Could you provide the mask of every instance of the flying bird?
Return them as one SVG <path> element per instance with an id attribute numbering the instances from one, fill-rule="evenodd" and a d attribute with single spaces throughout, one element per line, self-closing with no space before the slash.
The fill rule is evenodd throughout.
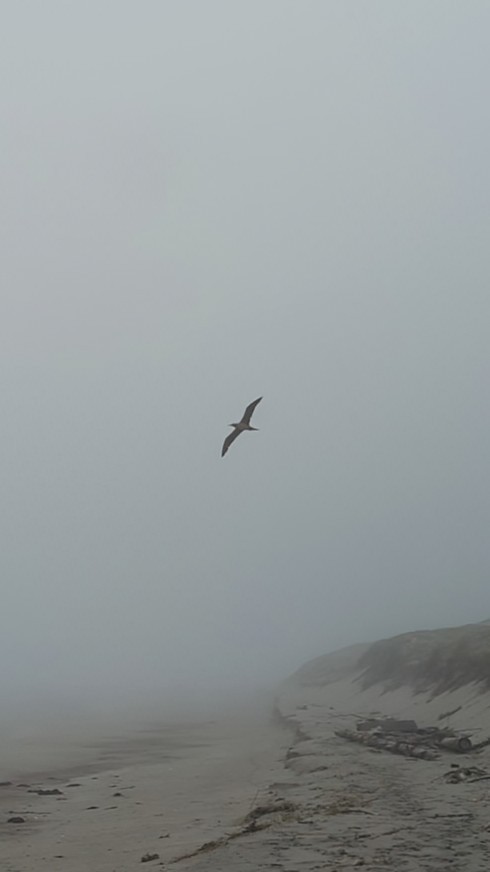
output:
<path id="1" fill-rule="evenodd" d="M 246 430 L 256 430 L 259 428 L 252 427 L 250 424 L 251 417 L 257 405 L 261 401 L 262 397 L 260 397 L 248 405 L 241 420 L 237 423 L 230 424 L 234 429 L 226 438 L 223 444 L 221 454 L 222 458 L 226 453 L 233 442 L 240 434 Z"/>

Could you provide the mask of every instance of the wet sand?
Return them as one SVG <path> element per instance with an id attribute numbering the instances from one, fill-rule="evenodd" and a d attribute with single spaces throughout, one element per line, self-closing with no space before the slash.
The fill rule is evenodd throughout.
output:
<path id="1" fill-rule="evenodd" d="M 16 775 L 10 771 L 12 784 L 0 787 L 0 866 L 3 872 L 50 872 L 58 868 L 64 872 L 85 872 L 88 868 L 102 872 L 127 872 L 136 869 L 145 853 L 160 855 L 148 867 L 168 862 L 235 827 L 259 799 L 269 783 L 281 774 L 288 732 L 270 723 L 269 712 L 262 709 L 247 714 L 243 712 L 209 721 L 140 729 L 127 735 L 89 741 L 71 749 L 64 746 L 59 766 Z M 30 791 L 56 789 L 61 794 L 39 795 Z M 9 817 L 22 817 L 25 823 L 6 823 Z M 40 759 L 46 760 L 46 742 L 39 749 Z M 29 757 L 32 764 L 36 752 L 30 742 Z"/>
<path id="2" fill-rule="evenodd" d="M 371 872 L 394 870 L 405 872 L 482 872 L 490 867 L 490 779 L 449 784 L 444 776 L 454 766 L 477 766 L 490 775 L 490 746 L 468 756 L 443 753 L 435 760 L 421 760 L 395 755 L 342 740 L 335 733 L 340 728 L 354 728 L 359 717 L 387 714 L 416 719 L 421 727 L 438 723 L 472 731 L 475 742 L 490 736 L 490 695 L 470 686 L 432 699 L 404 688 L 386 694 L 378 686 L 361 693 L 352 675 L 334 674 L 330 683 L 315 687 L 292 682 L 280 689 L 271 721 L 271 706 L 205 721 L 140 729 L 125 736 L 111 736 L 79 746 L 72 764 L 59 767 L 42 771 L 0 789 L 0 866 L 3 872 L 86 872 L 126 872 L 139 868 L 143 855 L 157 855 L 144 867 L 215 872 L 346 870 L 363 867 Z M 38 787 L 62 790 L 61 794 L 42 796 L 28 792 Z M 23 816 L 25 824 L 4 823 L 12 815 Z"/>

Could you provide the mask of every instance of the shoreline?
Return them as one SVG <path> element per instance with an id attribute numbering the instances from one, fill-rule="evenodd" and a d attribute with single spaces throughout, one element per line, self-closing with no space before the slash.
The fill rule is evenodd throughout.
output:
<path id="1" fill-rule="evenodd" d="M 270 721 L 270 708 L 266 713 L 262 705 L 256 710 L 225 715 L 218 713 L 214 720 L 147 727 L 116 738 L 90 739 L 88 746 L 72 748 L 72 763 L 65 756 L 58 766 L 31 770 L 6 779 L 13 784 L 0 786 L 0 853 L 2 869 L 8 872 L 50 872 L 62 862 L 63 872 L 84 872 L 88 867 L 103 872 L 130 872 L 145 854 L 159 854 L 154 863 L 169 863 L 179 856 L 196 850 L 206 841 L 220 838 L 224 830 L 234 830 L 267 789 L 271 781 L 280 777 L 288 736 Z M 10 817 L 23 818 L 23 823 L 6 823 Z M 40 795 L 37 790 L 55 792 Z"/>
<path id="2" fill-rule="evenodd" d="M 437 720 L 442 713 L 454 710 L 453 723 L 472 727 L 478 736 L 490 727 L 490 697 L 468 687 L 432 700 L 402 688 L 386 694 L 380 686 L 360 691 L 355 675 L 337 672 L 330 683 L 314 686 L 288 681 L 268 708 L 250 709 L 200 722 L 155 726 L 95 743 L 97 752 L 89 766 L 52 771 L 34 785 L 0 787 L 3 821 L 7 810 L 25 815 L 25 824 L 0 824 L 5 872 L 51 872 L 62 862 L 63 872 L 85 872 L 87 866 L 101 872 L 129 872 L 149 854 L 149 868 L 163 866 L 189 872 L 241 872 L 271 868 L 286 872 L 364 868 L 369 872 L 394 869 L 409 872 L 484 872 L 490 864 L 490 746 L 470 754 L 441 753 L 438 759 L 423 760 L 394 755 L 338 738 L 339 729 L 352 729 L 361 715 L 413 717 L 424 726 Z M 489 773 L 489 779 L 448 783 L 445 775 L 456 767 L 475 766 Z M 62 790 L 60 795 L 39 796 L 26 791 L 39 787 Z"/>

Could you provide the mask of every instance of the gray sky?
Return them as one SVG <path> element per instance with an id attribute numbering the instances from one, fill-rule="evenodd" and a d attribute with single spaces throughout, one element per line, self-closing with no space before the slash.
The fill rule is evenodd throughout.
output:
<path id="1" fill-rule="evenodd" d="M 488 107 L 490 6 L 485 2 L 303 0 L 99 0 L 2 3 L 1 295 L 2 507 L 0 650 L 4 684 L 19 691 L 124 692 L 270 681 L 288 674 L 307 659 L 341 645 L 420 627 L 479 620 L 490 616 L 489 549 L 489 175 L 490 127 Z M 261 432 L 242 436 L 222 461 L 221 441 L 248 402 L 264 394 L 254 420 Z"/>

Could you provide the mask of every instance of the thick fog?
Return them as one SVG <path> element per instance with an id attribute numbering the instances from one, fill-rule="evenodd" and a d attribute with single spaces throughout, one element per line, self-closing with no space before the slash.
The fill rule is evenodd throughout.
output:
<path id="1" fill-rule="evenodd" d="M 490 125 L 488 107 L 490 7 L 486 3 L 298 0 L 112 0 L 77 2 L 23 0 L 3 6 L 1 42 L 2 122 L 1 176 L 2 242 L 1 372 L 2 422 L 1 677 L 3 699 L 135 699 L 275 683 L 315 655 L 339 646 L 417 628 L 481 620 L 490 616 L 489 527 Z M 244 433 L 221 459 L 222 441 L 249 401 L 264 395 L 252 421 L 260 432 Z"/>

